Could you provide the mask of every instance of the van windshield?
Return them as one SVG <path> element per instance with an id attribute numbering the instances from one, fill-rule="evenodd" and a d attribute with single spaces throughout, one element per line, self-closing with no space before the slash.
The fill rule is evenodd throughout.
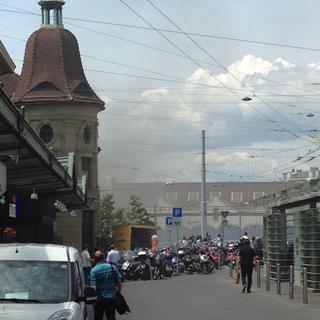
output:
<path id="1" fill-rule="evenodd" d="M 13 300 L 38 301 L 44 303 L 59 303 L 68 301 L 69 293 L 69 279 L 68 266 L 66 262 L 34 261 L 0 261 L 0 300 L 15 301 Z"/>

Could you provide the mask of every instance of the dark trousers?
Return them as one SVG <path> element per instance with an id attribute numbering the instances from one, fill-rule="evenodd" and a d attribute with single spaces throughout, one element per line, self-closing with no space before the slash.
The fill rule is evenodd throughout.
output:
<path id="1" fill-rule="evenodd" d="M 247 285 L 247 291 L 250 291 L 251 289 L 252 281 L 253 265 L 251 264 L 241 264 L 241 271 L 242 285 Z"/>
<path id="2" fill-rule="evenodd" d="M 100 301 L 97 301 L 94 307 L 94 320 L 103 320 L 104 313 L 106 316 L 107 320 L 114 320 L 116 319 L 115 314 L 116 309 L 115 300 L 104 300 Z"/>
<path id="3" fill-rule="evenodd" d="M 91 267 L 84 267 L 83 269 L 85 281 L 85 283 L 87 286 L 90 282 L 90 275 Z"/>

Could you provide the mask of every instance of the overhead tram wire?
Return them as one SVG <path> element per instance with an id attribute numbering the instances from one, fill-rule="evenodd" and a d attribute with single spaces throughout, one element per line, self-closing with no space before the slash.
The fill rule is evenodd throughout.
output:
<path id="1" fill-rule="evenodd" d="M 116 39 L 137 45 L 141 46 L 161 52 L 179 57 L 186 58 L 184 55 L 175 53 L 173 52 L 156 47 L 144 44 L 140 42 L 134 41 L 121 37 L 113 35 L 112 34 L 81 26 L 70 23 L 67 23 L 67 24 L 77 28 L 81 28 L 82 29 L 100 34 Z M 250 75 L 250 76 L 270 82 L 280 84 L 284 86 L 288 86 L 292 88 L 294 88 L 301 91 L 310 92 L 314 92 L 314 91 L 302 88 L 295 87 L 292 85 L 288 85 L 282 84 L 276 81 L 254 74 L 252 75 Z M 37 16 L 41 16 L 37 13 L 35 13 L 19 8 L 19 10 L 23 10 L 24 11 L 19 11 L 5 10 L 3 11 L 25 14 L 29 14 Z M 204 61 L 199 59 L 195 59 L 196 61 L 210 65 L 216 67 L 220 67 L 216 64 L 213 64 L 207 61 Z M 237 72 L 245 75 L 249 75 L 249 74 L 242 72 L 238 70 L 234 70 L 234 72 Z M 7 35 L 3 35 L 3 36 L 14 39 L 16 38 Z M 17 38 L 15 39 L 20 41 L 25 41 Z M 154 30 L 150 28 L 149 28 L 147 29 Z M 193 34 L 187 33 L 188 34 L 192 35 Z M 7 7 L 11 7 L 13 6 L 9 6 Z M 161 30 L 163 29 L 159 29 L 157 30 Z M 94 59 L 94 57 L 90 58 Z M 12 7 L 15 8 L 17 7 Z M 100 58 L 95 58 L 98 59 Z"/>
<path id="2" fill-rule="evenodd" d="M 121 37 L 113 35 L 112 34 L 81 26 L 69 23 L 69 25 L 78 28 L 96 33 L 107 36 L 112 38 L 131 43 L 137 45 L 141 46 L 161 52 L 167 54 L 182 58 L 186 58 L 184 55 L 176 53 L 156 47 L 144 44 L 140 42 L 134 41 Z M 258 79 L 262 79 L 266 81 L 278 84 L 282 84 L 280 83 L 278 82 L 261 76 L 255 75 L 257 74 L 252 75 L 242 72 L 238 70 L 234 70 L 234 71 L 245 75 L 249 75 L 253 77 Z M 314 92 L 314 90 L 299 88 L 292 85 L 283 84 L 281 85 L 287 86 L 301 91 L 310 92 Z M 210 62 L 199 59 L 194 59 L 199 62 L 218 68 L 220 66 L 219 65 L 211 63 Z"/>
<path id="3" fill-rule="evenodd" d="M 150 0 L 145 0 L 154 8 L 164 17 L 171 23 L 190 40 L 199 48 L 210 58 L 216 63 L 226 72 L 229 74 L 245 88 L 254 96 L 255 96 L 255 92 L 252 91 L 243 81 L 239 79 L 215 58 L 205 49 L 197 42 L 191 37 L 187 34 L 171 19 L 159 8 Z M 300 128 L 293 123 L 284 116 L 270 105 L 270 104 L 264 101 L 261 97 L 257 96 L 257 98 L 261 101 L 274 112 L 277 114 L 289 124 L 291 125 L 300 131 L 300 133 L 305 134 Z M 314 139 L 313 135 L 307 134 L 306 135 Z M 293 134 L 297 137 L 298 137 L 296 134 Z M 249 103 L 247 104 L 252 107 Z M 119 1 L 123 2 L 122 0 Z M 254 110 L 256 111 L 255 107 Z M 299 136 L 301 138 L 303 137 Z"/>
<path id="4" fill-rule="evenodd" d="M 203 86 L 218 89 L 223 89 L 223 87 L 214 86 L 206 84 L 187 82 L 184 79 L 170 75 L 155 72 L 150 70 L 123 64 L 112 61 L 85 55 L 81 55 L 84 57 L 87 57 L 121 66 L 150 73 L 165 76 L 169 78 L 176 79 L 181 79 L 181 83 L 190 85 L 195 86 Z M 275 102 L 281 104 L 282 104 L 287 106 L 317 112 L 313 109 L 303 107 L 292 106 L 292 104 L 286 103 L 279 101 Z M 132 77 L 143 78 L 143 76 L 121 73 L 117 73 L 117 75 L 120 75 Z M 188 95 L 203 95 L 224 96 L 223 95 L 214 93 L 198 94 L 194 93 Z M 85 69 L 86 71 L 104 73 L 111 73 L 108 71 L 96 70 L 90 69 Z M 153 78 L 151 79 L 155 80 L 164 81 L 168 81 L 167 79 Z M 97 91 L 106 92 L 110 90 L 103 90 L 95 89 Z M 119 89 L 118 92 L 127 92 L 127 90 Z M 16 57 L 15 61 L 23 62 L 23 59 L 17 59 Z M 146 89 L 140 89 L 143 90 L 152 90 L 155 88 L 148 88 Z M 233 87 L 233 90 L 242 90 L 236 87 Z M 23 39 L 15 38 L 17 40 L 25 42 Z M 231 103 L 229 100 L 224 103 Z M 226 97 L 230 97 L 230 95 L 224 95 Z M 182 88 L 175 88 L 176 89 L 184 89 Z M 209 103 L 215 103 L 213 102 L 206 102 Z M 174 88 L 172 88 L 168 88 L 170 90 Z M 134 89 L 135 92 L 138 89 Z M 150 79 L 152 78 L 147 78 Z"/>
<path id="5" fill-rule="evenodd" d="M 98 33 L 111 37 L 138 45 L 139 45 L 159 51 L 165 53 L 185 58 L 185 56 L 184 55 L 175 53 L 155 47 L 143 44 L 143 43 L 133 41 L 106 33 L 94 29 L 86 28 L 87 27 L 71 24 L 69 22 L 69 25 L 88 30 L 89 31 Z M 17 11 L 0 9 L 0 11 L 2 10 L 8 12 L 18 13 L 23 14 L 28 14 L 36 16 L 40 16 L 40 14 L 36 13 L 21 8 L 1 3 L 0 1 L 0 5 L 19 10 L 21 11 Z M 261 76 L 254 75 L 250 75 L 250 76 L 265 80 L 266 81 L 280 84 L 280 83 L 273 80 L 268 79 Z M 214 65 L 206 61 L 198 60 L 197 61 L 216 67 L 218 67 L 218 65 Z M 291 84 L 290 87 L 305 91 L 311 92 L 311 90 L 307 90 L 302 88 L 293 87 Z M 77 20 L 86 21 L 85 19 L 69 18 L 69 19 L 73 20 Z M 234 71 L 243 74 L 247 74 L 235 69 Z M 171 32 L 178 33 L 182 33 L 179 31 L 175 31 L 171 30 Z M 155 30 L 151 28 L 143 27 L 142 28 L 153 30 Z M 195 33 L 187 33 L 185 34 L 196 35 Z M 169 30 L 159 29 L 157 30 L 168 31 L 169 33 Z M 17 39 L 15 40 L 23 41 L 25 41 L 21 39 Z M 69 17 L 65 17 L 66 20 Z M 14 39 L 14 37 L 10 38 Z M 222 38 L 224 37 L 220 37 L 218 38 Z M 284 47 L 288 47 L 287 45 Z M 108 24 L 110 23 L 105 23 Z M 207 36 L 209 35 L 204 35 Z"/>
<path id="6" fill-rule="evenodd" d="M 88 30 L 89 31 L 100 33 L 117 39 L 133 43 L 137 45 L 140 45 L 169 54 L 185 58 L 185 56 L 180 54 L 175 53 L 159 48 L 146 45 L 142 43 L 133 41 L 123 38 L 119 37 L 93 29 L 87 28 L 86 27 L 72 24 L 69 23 L 69 25 Z M 1 3 L 0 5 L 19 10 L 21 11 L 17 11 L 0 9 L 6 12 L 18 13 L 23 14 L 28 14 L 36 16 L 40 16 L 40 14 L 36 13 L 20 8 Z M 261 76 L 253 75 L 249 75 L 266 81 L 280 84 L 279 82 L 265 78 Z M 180 31 L 169 30 L 161 29 L 157 29 L 164 32 L 181 33 Z M 69 19 L 79 21 L 79 20 L 84 21 L 90 22 L 90 20 L 81 19 L 75 18 L 71 18 L 65 17 L 65 19 Z M 283 45 L 286 47 L 298 48 L 307 49 L 311 48 L 293 46 L 287 45 Z M 217 65 L 214 65 L 206 61 L 198 60 L 197 61 L 217 67 Z M 291 84 L 290 87 L 305 91 L 307 90 L 305 89 L 294 87 Z M 102 22 L 100 23 L 107 24 L 113 24 L 121 26 L 120 24 Z M 142 26 L 139 28 L 154 30 L 153 28 L 143 27 Z M 243 74 L 247 74 L 238 70 L 233 71 Z M 194 35 L 201 35 L 194 33 L 187 33 L 185 34 Z M 215 36 L 213 37 L 229 39 L 226 37 Z M 279 44 L 274 44 L 270 43 L 268 44 L 280 46 Z M 267 44 L 267 42 L 259 42 L 262 44 Z M 240 41 L 246 41 L 242 39 L 237 39 Z M 320 51 L 320 49 L 310 49 L 315 50 Z M 131 25 L 121 25 L 123 26 L 129 26 Z M 207 37 L 210 35 L 203 35 Z M 252 42 L 251 40 L 247 40 L 250 42 Z M 21 40 L 20 38 L 16 40 Z M 236 38 L 229 38 L 234 39 Z M 136 27 L 138 26 L 133 26 Z"/>
<path id="7" fill-rule="evenodd" d="M 163 121 L 184 122 L 200 124 L 208 124 L 212 126 L 225 126 L 225 124 L 220 124 L 214 123 L 211 121 L 195 121 L 191 120 L 174 118 L 156 117 L 150 117 L 138 115 L 132 115 L 115 112 L 110 112 L 109 111 L 108 116 L 117 116 L 129 118 L 145 119 L 149 119 Z M 229 127 L 242 128 L 247 129 L 260 130 L 279 133 L 286 133 L 291 134 L 291 132 L 285 129 L 266 128 L 260 127 L 242 126 L 238 126 L 230 124 L 228 124 Z"/>
<path id="8" fill-rule="evenodd" d="M 254 92 L 241 80 L 237 77 L 221 63 L 196 41 L 190 36 L 183 31 L 174 21 L 170 18 L 158 7 L 150 0 L 145 0 L 154 8 L 181 32 L 191 41 L 203 52 L 211 59 L 220 66 L 223 70 L 229 74 L 245 88 L 254 96 L 255 96 L 255 92 Z M 308 134 L 306 134 L 298 127 L 279 112 L 266 102 L 258 96 L 257 98 L 261 101 L 269 108 L 288 123 L 300 131 L 300 133 L 304 134 L 309 137 L 313 139 L 315 138 L 312 135 Z M 253 108 L 256 112 L 257 112 L 256 108 L 254 108 L 249 104 L 251 103 L 247 103 L 249 107 Z M 300 136 L 293 134 L 297 137 L 301 138 L 305 140 L 305 139 Z M 122 0 L 118 0 L 123 3 L 125 2 Z M 143 18 L 145 22 L 147 22 L 143 17 L 141 18 Z M 159 33 L 163 36 L 161 32 Z M 261 113 L 261 111 L 258 112 Z"/>
<path id="9" fill-rule="evenodd" d="M 208 38 L 240 42 L 245 43 L 261 45 L 279 47 L 301 50 L 309 51 L 320 52 L 320 48 L 315 48 L 304 46 L 295 45 L 256 40 L 244 39 L 234 37 L 230 37 L 218 35 L 206 34 L 202 33 L 186 32 L 187 35 Z M 154 31 L 154 29 L 150 27 L 135 25 L 113 22 L 97 20 L 79 18 L 66 16 L 64 19 L 74 21 L 84 22 L 96 24 L 114 26 L 128 28 L 146 30 Z M 0 2 L 0 5 L 11 8 L 17 10 L 12 10 L 0 9 L 0 11 L 21 14 L 27 14 L 40 16 L 40 14 L 36 13 L 13 6 L 5 4 Z M 181 34 L 181 32 L 174 30 L 167 29 L 157 28 L 159 31 L 169 33 L 177 34 Z"/>
<path id="10" fill-rule="evenodd" d="M 192 105 L 197 104 L 221 104 L 218 102 L 196 102 L 176 101 L 158 102 L 142 101 L 138 101 L 119 99 L 110 99 L 112 100 L 108 103 L 111 105 L 114 103 L 119 103 L 123 104 L 124 103 L 140 105 L 148 105 L 148 107 L 159 108 L 166 108 L 172 110 L 178 110 L 189 111 L 189 109 L 183 107 L 179 107 L 168 105 L 165 104 L 171 103 L 175 105 L 176 104 L 180 104 L 180 103 L 188 105 L 188 104 Z M 224 113 L 212 111 L 210 111 L 192 110 L 193 113 L 202 114 L 223 115 L 221 116 L 240 119 L 244 119 L 269 122 L 274 124 L 275 123 L 281 123 L 281 121 L 265 119 L 263 118 L 252 118 Z M 227 102 L 220 102 L 223 103 L 227 104 L 231 104 L 234 102 L 229 102 L 225 101 Z"/>
<path id="11" fill-rule="evenodd" d="M 247 76 L 248 76 L 263 80 L 268 82 L 275 83 L 274 87 L 284 86 L 287 87 L 295 89 L 299 91 L 309 92 L 314 94 L 311 96 L 318 96 L 316 95 L 315 94 L 315 90 L 307 89 L 302 88 L 287 84 L 283 84 L 274 80 L 269 79 L 261 76 L 262 75 L 251 74 L 245 73 L 241 71 L 230 68 L 228 69 Z M 84 57 L 104 62 L 121 66 L 126 66 L 126 67 L 151 73 L 160 74 L 161 76 L 161 73 L 156 72 L 137 67 L 132 66 L 119 63 L 105 59 L 92 56 L 88 55 L 81 55 Z M 201 62 L 218 68 L 219 66 L 215 64 L 209 63 L 209 62 L 196 59 L 199 62 Z M 265 88 L 270 86 L 264 84 L 262 85 L 254 85 L 250 84 L 251 87 L 259 87 L 263 86 Z M 170 51 L 165 50 L 164 53 L 172 54 L 176 55 L 176 54 Z M 179 58 L 180 57 L 186 58 L 182 55 L 178 54 Z M 173 76 L 166 75 L 166 76 L 171 77 Z M 151 47 L 155 49 L 157 48 L 155 47 Z M 298 97 L 300 95 L 294 95 Z"/>
<path id="12" fill-rule="evenodd" d="M 122 64 L 124 65 L 122 66 L 130 67 L 136 69 L 136 70 L 141 69 L 141 71 L 153 73 L 155 72 L 147 70 L 146 69 L 142 70 L 141 68 L 138 68 Z M 20 41 L 24 41 L 24 40 L 16 38 L 15 39 Z M 102 59 L 97 58 L 96 59 L 100 60 L 104 60 Z M 89 56 L 91 57 L 89 58 L 94 58 L 96 57 Z M 113 62 L 114 64 L 118 64 L 119 63 Z M 166 75 L 166 76 L 170 77 L 174 77 L 172 76 L 170 76 Z M 120 62 L 119 65 L 121 65 Z M 34 14 L 37 15 L 39 14 Z M 109 60 L 108 62 L 110 62 Z"/>
<path id="13" fill-rule="evenodd" d="M 148 72 L 153 73 L 153 72 L 146 69 L 141 69 L 142 70 L 146 72 Z M 133 103 L 137 103 L 139 102 L 133 101 L 125 101 L 128 102 Z M 221 103 L 232 103 L 229 101 L 225 101 L 227 102 L 218 102 Z M 281 103 L 285 105 L 292 106 L 290 105 L 285 103 L 279 102 L 277 103 Z M 280 121 L 273 120 L 271 121 L 275 123 L 278 122 Z M 306 110 L 307 108 L 300 107 L 302 108 L 300 109 L 304 109 Z M 125 65 L 123 66 L 130 67 L 132 66 Z M 139 68 L 132 67 L 132 68 L 137 69 L 139 69 Z M 17 39 L 23 41 L 24 41 L 24 40 L 16 38 Z M 101 60 L 105 60 L 103 59 L 101 59 L 97 58 L 97 59 Z M 210 103 L 214 103 L 212 102 L 207 102 Z M 18 61 L 22 61 L 24 60 L 20 60 Z M 194 104 L 194 102 L 191 103 Z M 119 63 L 114 63 L 117 64 Z M 168 74 L 167 76 L 169 77 Z M 188 102 L 183 102 L 186 103 Z M 310 110 L 312 109 L 307 109 Z M 265 120 L 268 121 L 270 120 Z M 16 58 L 15 60 L 17 60 Z M 97 91 L 99 91 L 98 89 Z M 150 103 L 149 101 L 148 103 Z M 217 101 L 216 103 L 218 103 Z M 263 120 L 262 118 L 261 120 Z M 216 94 L 215 95 L 216 97 Z"/>
<path id="14" fill-rule="evenodd" d="M 84 68 L 84 71 L 99 73 L 106 74 L 129 77 L 142 79 L 149 80 L 178 83 L 200 87 L 214 88 L 217 89 L 226 89 L 223 87 L 215 86 L 207 84 L 201 83 L 197 83 L 182 81 L 170 79 L 159 78 L 146 76 L 130 74 L 127 73 L 115 72 L 100 70 L 96 69 Z M 234 88 L 236 89 L 231 89 L 234 90 L 243 91 L 243 90 L 239 88 Z"/>
<path id="15" fill-rule="evenodd" d="M 136 11 L 123 0 L 119 0 L 120 2 L 136 15 L 143 21 L 157 32 L 162 37 L 165 39 L 179 51 L 183 54 L 196 65 L 200 68 L 219 83 L 231 92 L 232 92 L 241 99 L 243 98 L 237 94 L 238 93 L 232 91 L 232 89 L 228 88 L 225 84 L 210 73 L 204 68 L 194 59 L 167 37 L 160 31 L 158 30 L 140 14 Z M 171 19 L 167 17 L 162 13 L 168 20 L 172 23 L 182 32 L 193 42 L 212 59 L 222 67 L 226 70 L 227 70 L 220 62 L 213 57 L 203 48 L 195 41 L 189 36 L 184 33 L 180 28 L 180 27 L 175 24 Z M 258 113 L 262 114 L 264 117 L 273 120 L 268 116 L 248 103 L 247 104 L 247 105 Z M 310 142 L 310 141 L 290 131 L 291 135 L 292 135 L 297 138 L 305 141 Z M 148 0 L 146 0 L 150 3 L 152 2 Z M 160 12 L 162 11 L 159 8 Z M 233 75 L 233 77 L 237 78 Z M 230 73 L 229 71 L 226 72 Z M 284 120 L 288 121 L 287 119 Z M 242 83 L 241 80 L 240 83 Z"/>

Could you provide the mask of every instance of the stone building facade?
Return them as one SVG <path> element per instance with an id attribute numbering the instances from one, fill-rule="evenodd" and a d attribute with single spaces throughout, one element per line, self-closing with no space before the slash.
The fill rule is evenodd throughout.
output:
<path id="1" fill-rule="evenodd" d="M 59 0 L 41 0 L 40 4 L 42 13 L 42 26 L 30 36 L 26 45 L 23 69 L 15 90 L 11 98 L 18 107 L 24 106 L 26 118 L 34 129 L 57 157 L 65 156 L 72 151 L 75 155 L 75 174 L 79 177 L 86 175 L 88 210 L 79 211 L 76 216 L 64 215 L 57 215 L 56 226 L 56 235 L 59 242 L 81 248 L 85 242 L 93 247 L 99 234 L 99 193 L 97 172 L 98 152 L 98 125 L 97 114 L 104 109 L 104 102 L 97 96 L 88 83 L 83 70 L 78 43 L 74 35 L 63 27 L 62 10 L 65 1 Z"/>

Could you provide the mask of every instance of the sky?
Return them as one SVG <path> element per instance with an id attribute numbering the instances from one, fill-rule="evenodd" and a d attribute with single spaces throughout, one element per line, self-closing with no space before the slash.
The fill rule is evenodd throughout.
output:
<path id="1" fill-rule="evenodd" d="M 106 103 L 106 110 L 99 114 L 99 145 L 102 150 L 99 156 L 99 175 L 101 188 L 107 190 L 111 182 L 195 182 L 200 181 L 201 145 L 201 131 L 206 130 L 206 144 L 207 181 L 278 181 L 282 172 L 320 166 L 319 92 L 320 88 L 320 43 L 319 22 L 320 2 L 308 0 L 220 0 L 66 0 L 63 13 L 65 27 L 75 34 L 79 43 L 84 69 L 90 85 Z M 36 0 L 0 0 L 0 37 L 17 66 L 16 72 L 20 73 L 26 41 L 31 34 L 40 27 L 40 8 Z M 243 101 L 243 97 L 250 97 L 250 101 Z"/>

